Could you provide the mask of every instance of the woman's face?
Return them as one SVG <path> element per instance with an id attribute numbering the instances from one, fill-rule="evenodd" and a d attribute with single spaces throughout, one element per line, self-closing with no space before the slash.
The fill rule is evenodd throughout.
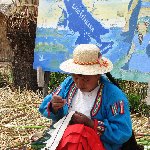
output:
<path id="1" fill-rule="evenodd" d="M 98 85 L 98 80 L 100 79 L 100 75 L 86 75 L 76 74 L 72 74 L 73 79 L 77 87 L 83 92 L 89 92 L 96 88 Z"/>

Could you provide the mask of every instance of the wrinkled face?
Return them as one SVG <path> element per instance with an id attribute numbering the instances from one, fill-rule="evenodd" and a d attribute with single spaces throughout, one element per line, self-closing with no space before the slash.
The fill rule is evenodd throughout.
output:
<path id="1" fill-rule="evenodd" d="M 83 92 L 89 92 L 96 88 L 98 85 L 98 80 L 100 79 L 100 75 L 86 75 L 76 74 L 72 74 L 73 79 L 77 87 Z"/>

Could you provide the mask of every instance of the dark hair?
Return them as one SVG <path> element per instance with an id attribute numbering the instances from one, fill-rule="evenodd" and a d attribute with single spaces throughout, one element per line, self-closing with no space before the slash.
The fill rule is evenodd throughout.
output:
<path id="1" fill-rule="evenodd" d="M 106 73 L 107 78 L 115 85 L 119 88 L 121 89 L 121 88 L 118 83 L 117 83 L 115 79 L 111 74 L 109 71 L 108 73 Z"/>

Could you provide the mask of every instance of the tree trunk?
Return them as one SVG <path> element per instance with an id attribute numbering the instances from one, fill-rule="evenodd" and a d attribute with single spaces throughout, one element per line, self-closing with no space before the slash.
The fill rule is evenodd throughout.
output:
<path id="1" fill-rule="evenodd" d="M 9 20 L 8 21 L 8 36 L 11 42 L 12 50 L 13 48 L 14 58 L 12 64 L 13 68 L 12 69 L 13 77 L 13 81 L 14 85 L 17 89 L 19 87 L 22 89 L 27 88 L 35 91 L 38 88 L 37 83 L 37 77 L 35 69 L 34 71 L 33 68 L 34 54 L 35 40 L 36 28 L 36 24 L 34 21 L 30 20 L 25 20 L 25 22 L 23 22 L 24 20 L 20 17 L 19 19 L 18 15 L 16 19 L 14 16 L 9 18 L 11 19 Z M 21 22 L 22 24 L 20 25 L 19 23 Z"/>

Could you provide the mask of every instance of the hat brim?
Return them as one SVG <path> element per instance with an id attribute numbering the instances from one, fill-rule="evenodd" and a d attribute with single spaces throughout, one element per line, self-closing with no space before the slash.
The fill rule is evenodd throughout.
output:
<path id="1" fill-rule="evenodd" d="M 83 65 L 75 64 L 73 60 L 74 59 L 70 59 L 66 61 L 64 61 L 64 62 L 60 64 L 60 69 L 65 72 L 70 73 L 76 74 L 91 75 L 103 74 L 109 72 L 113 69 L 113 65 L 111 61 L 108 59 L 104 57 L 101 58 L 108 63 L 107 67 L 104 66 L 99 64 L 87 65 Z"/>

